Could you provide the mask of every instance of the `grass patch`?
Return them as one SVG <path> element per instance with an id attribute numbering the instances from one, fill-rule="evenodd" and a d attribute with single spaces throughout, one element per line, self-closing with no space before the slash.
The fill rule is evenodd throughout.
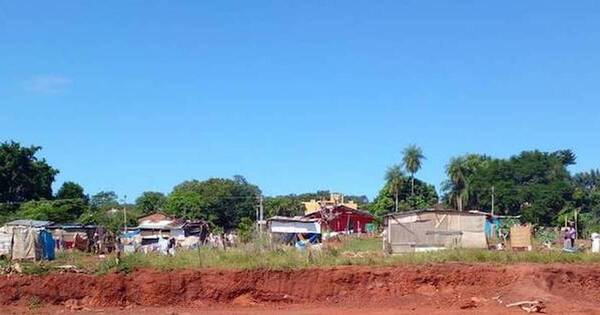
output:
<path id="1" fill-rule="evenodd" d="M 327 246 L 320 250 L 299 251 L 291 247 L 282 247 L 270 249 L 262 243 L 250 244 L 238 248 L 218 249 L 203 248 L 191 251 L 179 251 L 174 257 L 139 253 L 123 256 L 118 265 L 115 257 L 110 255 L 103 259 L 90 255 L 78 252 L 60 254 L 54 262 L 22 262 L 23 272 L 29 274 L 45 274 L 59 265 L 70 264 L 91 273 L 104 274 L 115 272 L 131 272 L 137 268 L 151 268 L 163 270 L 215 268 L 230 269 L 254 269 L 258 268 L 275 269 L 291 269 L 317 267 L 345 266 L 349 265 L 378 266 L 419 265 L 442 263 L 488 263 L 500 265 L 522 263 L 600 263 L 600 255 L 588 253 L 567 253 L 560 250 L 523 252 L 503 251 L 492 251 L 481 249 L 450 249 L 436 252 L 418 253 L 409 253 L 390 256 L 382 254 L 380 238 L 357 238 L 345 240 L 332 246 Z"/>
<path id="2" fill-rule="evenodd" d="M 382 240 L 378 238 L 370 237 L 352 237 L 344 240 L 341 248 L 340 249 L 341 251 L 354 252 L 377 252 L 382 250 Z"/>
<path id="3" fill-rule="evenodd" d="M 424 253 L 409 253 L 400 255 L 388 256 L 374 252 L 342 252 L 338 249 L 325 249 L 321 251 L 303 252 L 291 248 L 268 251 L 260 251 L 250 252 L 240 249 L 230 249 L 226 251 L 210 249 L 201 249 L 196 251 L 180 252 L 174 257 L 155 255 L 132 254 L 123 258 L 121 264 L 117 265 L 109 261 L 102 273 L 114 271 L 123 272 L 130 272 L 136 268 L 147 267 L 162 270 L 172 270 L 186 268 L 199 269 L 203 268 L 248 269 L 262 268 L 271 269 L 291 269 L 315 267 L 326 267 L 356 265 L 361 266 L 384 266 L 419 265 L 441 263 L 490 263 L 495 264 L 538 263 L 600 263 L 600 256 L 586 253 L 564 253 L 559 251 L 543 252 L 498 252 L 483 250 L 452 249 L 443 251 Z"/>

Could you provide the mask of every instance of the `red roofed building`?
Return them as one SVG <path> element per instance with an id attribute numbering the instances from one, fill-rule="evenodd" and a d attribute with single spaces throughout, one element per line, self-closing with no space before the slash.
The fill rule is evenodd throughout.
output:
<path id="1" fill-rule="evenodd" d="M 374 218 L 372 214 L 363 210 L 355 209 L 342 205 L 337 205 L 335 206 L 326 206 L 320 211 L 316 211 L 305 215 L 304 218 L 320 219 L 323 232 L 324 231 L 328 231 L 344 233 L 367 233 L 366 225 L 373 222 Z M 323 216 L 327 217 L 324 219 L 321 217 Z"/>

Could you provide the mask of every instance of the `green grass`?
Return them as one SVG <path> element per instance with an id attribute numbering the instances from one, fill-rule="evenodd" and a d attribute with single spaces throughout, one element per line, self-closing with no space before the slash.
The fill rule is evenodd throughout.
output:
<path id="1" fill-rule="evenodd" d="M 369 238 L 353 238 L 345 239 L 342 245 L 341 250 L 351 252 L 374 252 L 381 251 L 383 247 L 382 246 L 382 240 L 379 238 L 367 237 Z"/>
<path id="2" fill-rule="evenodd" d="M 257 268 L 276 269 L 287 269 L 357 265 L 383 266 L 416 265 L 444 263 L 488 263 L 495 264 L 538 263 L 600 263 L 600 255 L 588 253 L 565 253 L 559 250 L 523 252 L 481 250 L 477 249 L 450 249 L 436 252 L 420 253 L 411 253 L 389 256 L 382 253 L 381 240 L 373 238 L 344 239 L 342 244 L 312 251 L 300 251 L 290 247 L 270 249 L 264 244 L 251 244 L 238 248 L 232 248 L 225 250 L 204 248 L 191 251 L 180 251 L 173 257 L 154 254 L 146 255 L 139 253 L 123 256 L 118 265 L 114 256 L 108 256 L 104 259 L 77 252 L 60 254 L 54 262 L 21 263 L 25 274 L 43 274 L 55 270 L 56 266 L 67 264 L 74 265 L 90 273 L 103 274 L 114 272 L 128 273 L 138 268 L 152 268 L 162 270 L 214 268 L 233 269 L 253 269 Z"/>

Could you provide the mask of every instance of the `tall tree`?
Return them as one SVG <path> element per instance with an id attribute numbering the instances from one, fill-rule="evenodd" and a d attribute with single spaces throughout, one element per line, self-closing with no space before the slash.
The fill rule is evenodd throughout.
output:
<path id="1" fill-rule="evenodd" d="M 408 146 L 403 152 L 403 157 L 402 161 L 403 165 L 407 172 L 411 174 L 411 194 L 414 195 L 414 180 L 415 174 L 419 171 L 422 166 L 422 162 L 425 158 L 421 148 L 414 144 Z"/>
<path id="2" fill-rule="evenodd" d="M 166 202 L 166 196 L 160 192 L 156 192 L 149 191 L 142 193 L 142 195 L 135 200 L 135 207 L 138 212 L 143 215 L 156 211 L 163 210 L 165 206 Z"/>
<path id="3" fill-rule="evenodd" d="M 83 200 L 87 203 L 88 199 L 87 195 L 85 195 L 83 187 L 75 182 L 68 181 L 63 183 L 63 184 L 58 191 L 54 199 L 62 200 L 63 199 L 79 199 Z"/>
<path id="4" fill-rule="evenodd" d="M 423 209 L 430 208 L 438 202 L 438 197 L 434 186 L 415 178 L 414 195 L 411 194 L 412 187 L 408 177 L 401 177 L 400 184 L 398 191 L 398 204 L 396 207 L 396 189 L 392 187 L 391 182 L 387 181 L 375 199 L 368 205 L 368 210 L 375 215 L 378 219 L 382 219 L 383 215 L 393 212 L 400 212 L 415 209 Z"/>
<path id="5" fill-rule="evenodd" d="M 59 171 L 48 165 L 45 159 L 39 159 L 36 155 L 42 148 L 38 146 L 22 147 L 19 143 L 11 141 L 0 144 L 0 203 L 17 203 L 31 200 L 48 199 L 52 199 L 52 190 L 51 185 Z"/>
<path id="6" fill-rule="evenodd" d="M 465 160 L 461 157 L 453 157 L 450 161 L 446 168 L 446 172 L 449 178 L 449 182 L 447 185 L 450 189 L 452 197 L 456 200 L 456 205 L 459 211 L 463 211 L 463 202 L 468 196 L 468 183 L 466 175 Z"/>
<path id="7" fill-rule="evenodd" d="M 394 196 L 395 212 L 398 212 L 399 200 L 400 187 L 401 187 L 403 181 L 404 175 L 400 166 L 398 165 L 394 165 L 388 169 L 385 175 L 385 179 L 389 188 L 393 193 Z"/>

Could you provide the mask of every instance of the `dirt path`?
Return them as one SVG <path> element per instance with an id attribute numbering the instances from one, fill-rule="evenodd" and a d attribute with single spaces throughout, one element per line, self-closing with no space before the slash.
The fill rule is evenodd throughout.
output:
<path id="1" fill-rule="evenodd" d="M 149 270 L 139 270 L 129 274 L 114 274 L 103 276 L 79 274 L 54 274 L 42 276 L 1 276 L 0 281 L 0 305 L 4 305 L 2 313 L 19 313 L 33 311 L 42 314 L 69 312 L 125 314 L 132 313 L 155 314 L 339 314 L 396 314 L 400 313 L 459 314 L 467 313 L 508 314 L 525 314 L 521 309 L 507 309 L 505 305 L 516 301 L 536 299 L 544 301 L 548 314 L 600 314 L 600 265 L 542 265 L 524 264 L 508 266 L 449 264 L 424 266 L 376 267 L 343 267 L 277 271 L 271 270 L 183 270 L 168 272 Z"/>

